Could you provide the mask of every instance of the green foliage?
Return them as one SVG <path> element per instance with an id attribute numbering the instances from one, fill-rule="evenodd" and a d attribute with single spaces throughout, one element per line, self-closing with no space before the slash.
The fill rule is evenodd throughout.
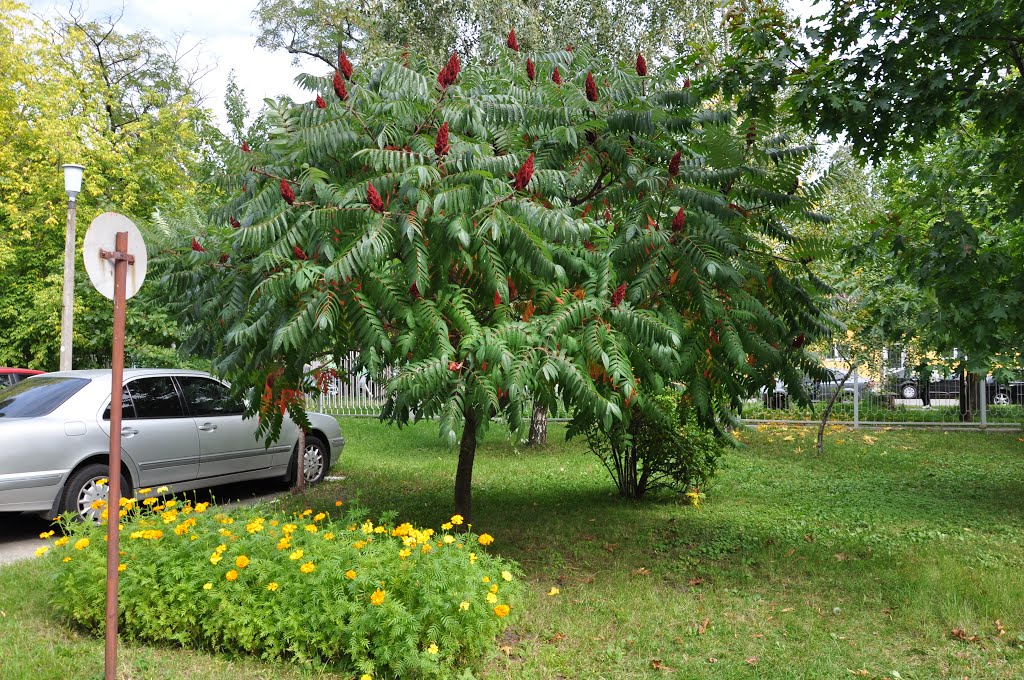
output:
<path id="1" fill-rule="evenodd" d="M 663 489 L 683 493 L 693 490 L 695 494 L 708 485 L 715 473 L 723 444 L 713 431 L 700 425 L 694 416 L 687 396 L 671 390 L 655 397 L 651 415 L 635 408 L 628 423 L 603 432 L 595 423 L 583 431 L 589 447 L 609 472 L 621 496 L 638 500 L 651 492 Z M 569 435 L 579 434 L 570 428 Z"/>
<path id="2" fill-rule="evenodd" d="M 79 245 L 89 223 L 101 212 L 115 209 L 141 224 L 160 203 L 173 210 L 205 196 L 206 142 L 212 137 L 211 114 L 196 105 L 195 73 L 175 59 L 173 49 L 146 32 L 124 32 L 113 22 L 92 22 L 74 16 L 49 23 L 31 16 L 20 2 L 0 1 L 0 129 L 4 138 L 0 148 L 0 328 L 0 364 L 55 369 L 58 362 L 63 256 L 67 199 L 63 191 L 60 164 L 76 162 L 87 167 L 77 203 L 77 232 Z M 96 329 L 110 326 L 111 304 L 92 291 L 77 255 L 75 368 L 109 364 L 110 340 Z M 158 311 L 151 320 L 143 310 L 150 283 L 128 308 L 128 347 L 166 352 L 177 333 L 172 319 Z"/>
<path id="3" fill-rule="evenodd" d="M 517 566 L 483 552 L 489 534 L 453 533 L 449 522 L 438 533 L 406 524 L 392 525 L 387 516 L 376 526 L 361 507 L 329 515 L 308 510 L 288 515 L 254 507 L 226 512 L 208 504 L 146 498 L 143 512 L 130 505 L 122 522 L 119 633 L 129 639 L 258 656 L 265 660 L 289 660 L 334 666 L 379 678 L 452 677 L 453 669 L 475 665 L 507 624 L 509 611 L 518 607 L 522 592 Z M 104 629 L 105 526 L 68 521 L 60 522 L 67 535 L 48 558 L 55 583 L 54 602 L 62 615 L 96 634 Z"/>

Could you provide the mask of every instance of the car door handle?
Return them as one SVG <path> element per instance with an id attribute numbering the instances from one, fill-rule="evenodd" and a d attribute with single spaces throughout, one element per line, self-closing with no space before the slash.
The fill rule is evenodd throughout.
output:
<path id="1" fill-rule="evenodd" d="M 211 432 L 217 429 L 217 425 L 208 422 L 199 426 L 198 429 L 205 432 Z"/>
<path id="2" fill-rule="evenodd" d="M 139 430 L 129 427 L 123 427 L 121 430 L 121 435 L 125 438 L 129 438 L 139 433 Z"/>

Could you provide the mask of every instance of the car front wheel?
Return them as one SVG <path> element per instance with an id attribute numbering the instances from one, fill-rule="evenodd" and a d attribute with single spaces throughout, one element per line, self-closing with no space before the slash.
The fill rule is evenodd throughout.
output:
<path id="1" fill-rule="evenodd" d="M 999 392 L 994 395 L 992 399 L 992 403 L 996 405 L 1006 405 L 1010 403 L 1009 393 L 1004 392 Z"/>
<path id="2" fill-rule="evenodd" d="M 309 485 L 319 483 L 327 475 L 329 463 L 329 450 L 326 444 L 317 436 L 307 434 L 305 440 L 305 449 L 302 456 L 296 456 L 301 460 L 306 484 Z M 295 478 L 295 458 L 293 458 L 292 469 L 287 477 L 294 482 Z"/>
<path id="3" fill-rule="evenodd" d="M 901 389 L 901 394 L 904 399 L 913 399 L 917 397 L 918 393 L 917 389 L 914 385 L 910 384 L 905 384 Z"/>
<path id="4" fill-rule="evenodd" d="M 71 475 L 63 492 L 60 507 L 60 513 L 70 512 L 79 520 L 99 523 L 107 501 L 109 488 L 106 482 L 109 468 L 106 464 L 92 463 L 77 470 Z M 131 490 L 128 479 L 122 473 L 121 480 L 121 497 L 127 496 Z"/>

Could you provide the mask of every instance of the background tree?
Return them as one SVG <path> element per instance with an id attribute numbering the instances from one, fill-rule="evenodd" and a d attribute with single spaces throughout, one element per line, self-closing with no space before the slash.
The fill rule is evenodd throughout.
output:
<path id="1" fill-rule="evenodd" d="M 377 380 L 394 368 L 382 417 L 395 423 L 437 415 L 442 437 L 459 447 L 455 510 L 470 518 L 472 466 L 478 438 L 497 414 L 522 433 L 536 400 L 574 412 L 578 426 L 617 427 L 631 404 L 657 417 L 649 398 L 671 380 L 684 381 L 690 406 L 704 427 L 718 427 L 728 413 L 776 372 L 792 377 L 815 370 L 803 344 L 828 331 L 829 321 L 803 259 L 815 257 L 814 246 L 792 236 L 788 220 L 816 220 L 795 180 L 812 149 L 786 147 L 786 140 L 691 97 L 675 69 L 641 76 L 633 63 L 623 70 L 585 56 L 584 51 L 526 54 L 503 47 L 464 69 L 454 54 L 443 68 L 412 55 L 331 77 L 302 76 L 316 101 L 269 108 L 270 139 L 258 148 L 237 151 L 226 186 L 232 196 L 206 234 L 179 259 L 164 288 L 168 301 L 186 299 L 193 342 L 236 387 L 262 396 L 261 426 L 273 432 L 312 359 L 358 350 L 360 364 Z"/>
<path id="2" fill-rule="evenodd" d="M 210 114 L 198 106 L 194 88 L 197 73 L 178 63 L 183 56 L 146 33 L 121 33 L 113 19 L 93 23 L 72 15 L 50 25 L 30 16 L 23 5 L 5 0 L 0 5 L 0 109 L 0 291 L 0 364 L 52 369 L 57 368 L 66 201 L 60 165 L 75 161 L 87 167 L 83 190 L 78 199 L 78 223 L 85 226 L 101 211 L 116 210 L 144 223 L 158 202 L 174 208 L 202 195 Z M 75 334 L 76 368 L 108 363 L 111 340 L 96 329 L 109 327 L 109 304 L 94 292 L 80 266 L 76 286 L 76 328 L 90 330 Z M 146 289 L 129 311 L 127 329 L 136 360 L 145 363 L 170 360 L 177 333 L 173 318 L 148 306 Z"/>

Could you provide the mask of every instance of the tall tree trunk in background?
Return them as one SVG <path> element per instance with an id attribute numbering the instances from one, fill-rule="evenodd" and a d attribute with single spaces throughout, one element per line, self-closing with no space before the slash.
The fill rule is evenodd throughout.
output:
<path id="1" fill-rule="evenodd" d="M 477 442 L 477 416 L 473 411 L 467 410 L 465 416 L 465 425 L 460 443 L 459 454 L 455 484 L 455 512 L 463 517 L 466 524 L 470 524 L 472 520 L 471 507 L 471 492 L 473 467 Z"/>
<path id="2" fill-rule="evenodd" d="M 967 372 L 966 368 L 962 366 L 959 370 L 959 414 L 961 422 L 972 422 L 976 412 L 980 411 L 980 405 L 977 398 L 978 392 L 978 377 L 972 373 Z"/>
<path id="3" fill-rule="evenodd" d="M 547 434 L 547 407 L 534 401 L 529 434 L 527 442 L 527 446 L 545 446 Z"/>
<path id="4" fill-rule="evenodd" d="M 847 380 L 853 373 L 855 366 L 847 362 L 850 367 L 835 390 L 824 411 L 817 435 L 816 445 L 819 456 L 823 453 L 823 437 L 824 431 L 833 409 L 835 403 L 842 393 Z M 859 386 L 855 381 L 854 386 L 854 390 L 859 390 Z"/>

